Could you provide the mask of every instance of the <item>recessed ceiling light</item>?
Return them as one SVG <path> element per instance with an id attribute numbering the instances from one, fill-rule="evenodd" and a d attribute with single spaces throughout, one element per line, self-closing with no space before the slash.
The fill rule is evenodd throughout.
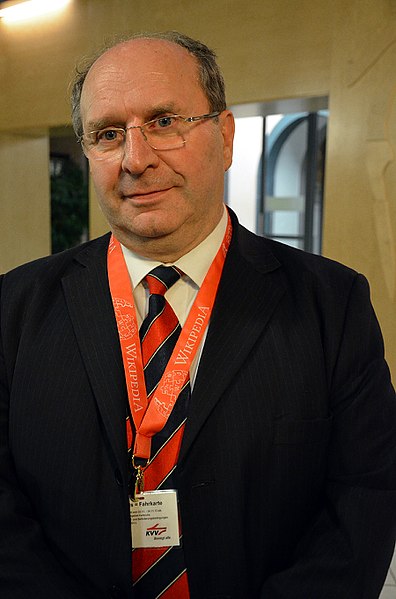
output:
<path id="1" fill-rule="evenodd" d="M 51 12 L 58 11 L 71 1 L 69 0 L 26 0 L 28 1 L 16 2 L 3 2 L 0 6 L 4 5 L 4 8 L 0 8 L 0 17 L 5 21 L 17 21 L 29 19 Z"/>

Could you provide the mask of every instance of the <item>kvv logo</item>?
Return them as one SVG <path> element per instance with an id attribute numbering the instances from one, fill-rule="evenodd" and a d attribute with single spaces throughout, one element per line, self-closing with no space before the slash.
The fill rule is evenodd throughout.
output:
<path id="1" fill-rule="evenodd" d="M 159 536 L 163 534 L 167 531 L 167 527 L 160 527 L 158 523 L 151 527 L 146 529 L 146 537 L 155 536 L 155 537 Z"/>

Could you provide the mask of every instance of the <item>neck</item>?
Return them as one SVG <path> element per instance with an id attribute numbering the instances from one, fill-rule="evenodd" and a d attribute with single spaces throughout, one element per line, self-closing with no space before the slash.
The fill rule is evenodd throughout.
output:
<path id="1" fill-rule="evenodd" d="M 166 235 L 155 237 L 142 237 L 133 235 L 128 231 L 114 227 L 113 234 L 119 242 L 132 252 L 142 257 L 157 261 L 164 263 L 173 263 L 196 247 L 211 234 L 219 223 L 223 214 L 223 209 L 215 223 L 207 223 L 201 227 L 198 234 L 188 236 L 184 230 L 177 231 L 170 235 Z"/>

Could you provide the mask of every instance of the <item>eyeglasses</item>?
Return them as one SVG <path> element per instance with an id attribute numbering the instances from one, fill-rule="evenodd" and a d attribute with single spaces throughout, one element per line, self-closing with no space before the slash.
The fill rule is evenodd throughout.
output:
<path id="1" fill-rule="evenodd" d="M 87 155 L 91 158 L 99 160 L 119 158 L 123 152 L 127 131 L 133 129 L 140 129 L 145 140 L 152 149 L 157 150 L 170 150 L 183 147 L 186 143 L 185 136 L 191 124 L 194 123 L 219 116 L 220 112 L 216 111 L 211 113 L 197 116 L 185 117 L 178 115 L 168 115 L 153 119 L 141 125 L 126 127 L 122 127 L 110 126 L 83 134 L 78 141 L 81 142 Z"/>

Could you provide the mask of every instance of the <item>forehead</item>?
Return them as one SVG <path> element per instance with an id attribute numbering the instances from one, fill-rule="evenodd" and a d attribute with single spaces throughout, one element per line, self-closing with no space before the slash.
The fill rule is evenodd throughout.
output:
<path id="1" fill-rule="evenodd" d="M 137 117 L 146 118 L 151 109 L 156 106 L 174 106 L 175 111 L 194 111 L 208 108 L 208 102 L 200 84 L 197 60 L 184 48 L 174 43 L 163 40 L 138 39 L 120 44 L 104 53 L 92 66 L 84 82 L 81 98 L 81 110 L 83 121 L 103 117 L 106 112 L 110 118 L 113 113 L 123 112 L 126 119 Z"/>

